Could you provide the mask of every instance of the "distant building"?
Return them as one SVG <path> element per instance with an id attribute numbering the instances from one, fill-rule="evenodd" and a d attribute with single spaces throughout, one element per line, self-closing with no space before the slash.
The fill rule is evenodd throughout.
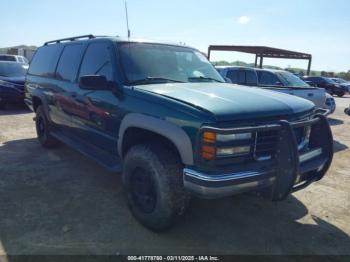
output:
<path id="1" fill-rule="evenodd" d="M 18 55 L 26 57 L 29 60 L 27 61 L 31 61 L 31 60 L 36 50 L 35 49 L 25 48 L 20 48 L 14 47 L 12 48 L 7 48 L 1 49 L 0 53 L 15 55 Z"/>

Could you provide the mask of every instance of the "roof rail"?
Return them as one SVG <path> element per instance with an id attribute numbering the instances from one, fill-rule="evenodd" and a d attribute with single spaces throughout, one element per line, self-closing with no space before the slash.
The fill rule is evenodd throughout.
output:
<path id="1" fill-rule="evenodd" d="M 65 41 L 75 41 L 81 39 L 87 38 L 90 39 L 97 38 L 94 35 L 90 34 L 89 35 L 85 35 L 73 37 L 65 38 L 49 41 L 44 43 L 45 46 L 49 44 L 55 43 L 59 43 Z"/>

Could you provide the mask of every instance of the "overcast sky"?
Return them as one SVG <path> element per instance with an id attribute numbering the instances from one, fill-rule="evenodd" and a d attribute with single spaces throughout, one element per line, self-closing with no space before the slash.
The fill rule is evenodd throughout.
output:
<path id="1" fill-rule="evenodd" d="M 128 0 L 129 17 L 132 36 L 139 38 L 146 38 L 172 42 L 182 42 L 206 52 L 209 44 L 227 44 L 264 45 L 297 51 L 311 53 L 313 57 L 312 69 L 319 70 L 325 70 L 346 71 L 350 69 L 350 0 L 287 0 L 283 1 L 277 0 L 204 0 L 200 1 L 190 0 Z M 40 45 L 45 41 L 63 37 L 92 33 L 99 35 L 126 35 L 126 28 L 124 6 L 124 0 L 86 0 L 82 1 L 62 0 L 51 1 L 43 0 L 34 0 L 28 1 L 13 0 L 1 2 L 0 31 L 0 47 L 12 46 L 21 44 L 34 45 Z M 213 60 L 242 60 L 248 62 L 254 62 L 254 56 L 236 53 L 216 52 L 213 56 Z M 297 66 L 306 68 L 308 62 L 289 60 L 266 59 L 265 64 L 284 66 Z"/>

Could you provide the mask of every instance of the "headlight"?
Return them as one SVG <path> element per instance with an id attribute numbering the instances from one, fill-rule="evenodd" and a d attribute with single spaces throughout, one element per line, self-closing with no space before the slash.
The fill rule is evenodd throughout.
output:
<path id="1" fill-rule="evenodd" d="M 201 157 L 206 160 L 212 160 L 216 157 L 235 156 L 240 156 L 245 155 L 250 153 L 251 147 L 251 140 L 253 136 L 252 133 L 223 134 L 219 134 L 209 131 L 207 131 L 202 134 L 202 140 Z M 245 145 L 239 144 L 241 145 L 231 145 L 222 145 L 223 143 L 234 142 L 238 141 L 246 141 Z"/>
<path id="2" fill-rule="evenodd" d="M 250 146 L 237 146 L 235 147 L 227 147 L 217 148 L 216 153 L 217 156 L 235 156 L 244 155 L 250 153 Z"/>
<path id="3" fill-rule="evenodd" d="M 0 80 L 0 86 L 12 88 L 15 88 L 15 85 L 9 82 L 3 81 L 4 80 Z"/>

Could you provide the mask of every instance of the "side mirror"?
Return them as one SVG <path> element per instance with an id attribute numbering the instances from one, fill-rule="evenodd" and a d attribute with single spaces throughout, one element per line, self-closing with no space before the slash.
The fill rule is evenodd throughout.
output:
<path id="1" fill-rule="evenodd" d="M 79 84 L 80 88 L 84 89 L 93 90 L 109 90 L 110 88 L 110 83 L 106 78 L 105 76 L 97 75 L 87 75 L 80 77 L 79 82 Z"/>

